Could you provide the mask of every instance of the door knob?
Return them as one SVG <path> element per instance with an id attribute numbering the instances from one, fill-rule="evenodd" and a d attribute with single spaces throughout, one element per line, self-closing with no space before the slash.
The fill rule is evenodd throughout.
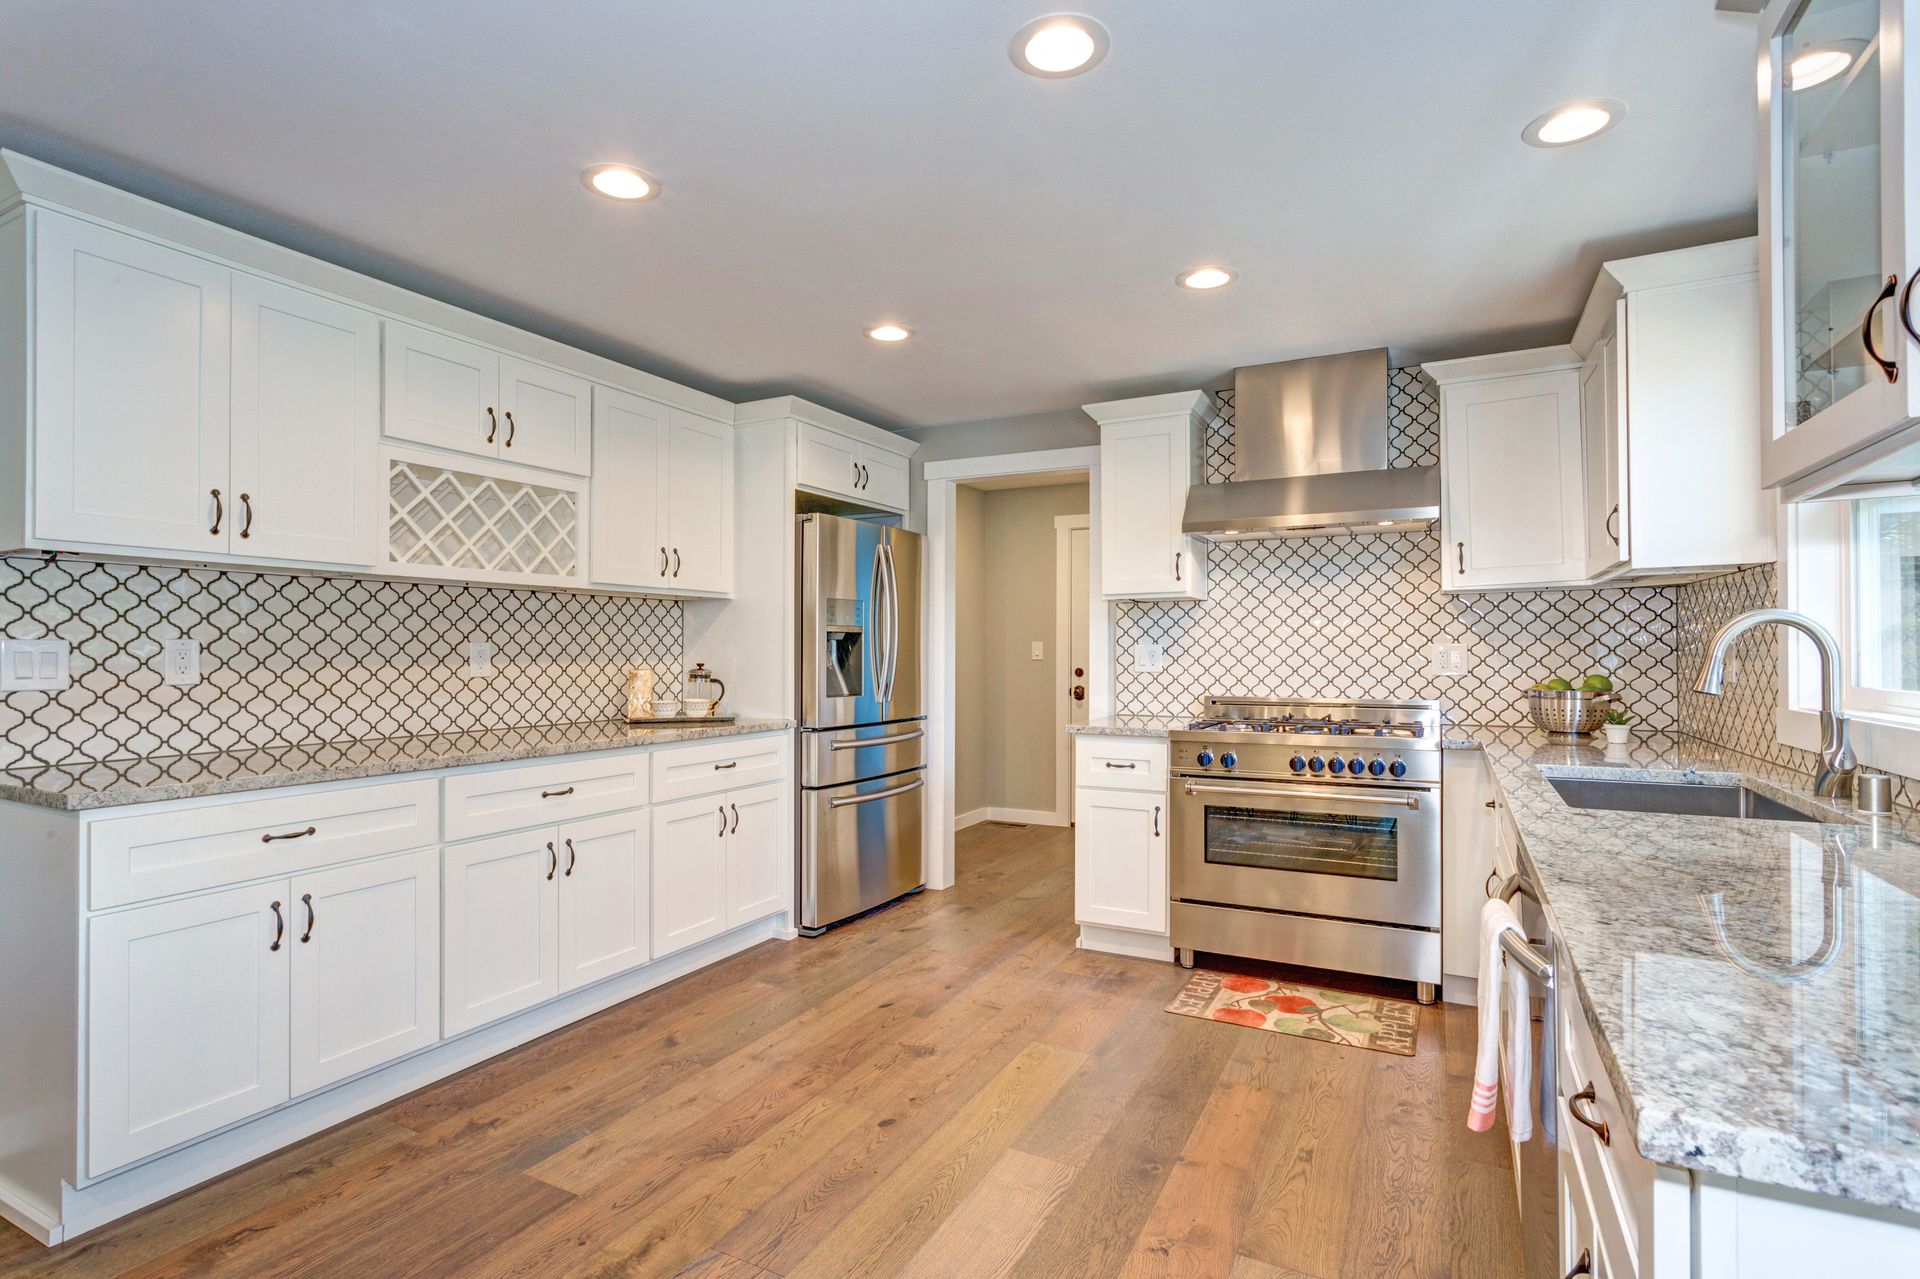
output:
<path id="1" fill-rule="evenodd" d="M 1084 701 L 1086 693 L 1084 685 L 1075 685 L 1072 690 L 1072 696 L 1075 701 Z"/>

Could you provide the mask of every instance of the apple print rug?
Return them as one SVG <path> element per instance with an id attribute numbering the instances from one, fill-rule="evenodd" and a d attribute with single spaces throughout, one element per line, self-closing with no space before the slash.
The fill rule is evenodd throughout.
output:
<path id="1" fill-rule="evenodd" d="M 1186 1016 L 1244 1026 L 1281 1034 L 1408 1056 L 1415 1055 L 1417 1005 L 1406 1002 L 1247 976 L 1197 971 L 1164 1011 Z"/>

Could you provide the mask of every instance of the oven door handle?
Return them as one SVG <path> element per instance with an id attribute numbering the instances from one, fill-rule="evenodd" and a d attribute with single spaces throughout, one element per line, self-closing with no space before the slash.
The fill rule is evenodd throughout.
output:
<path id="1" fill-rule="evenodd" d="M 1190 797 L 1206 794 L 1233 795 L 1264 798 L 1296 798 L 1319 799 L 1392 807 L 1403 807 L 1416 810 L 1420 808 L 1420 796 L 1413 794 L 1378 795 L 1344 788 L 1320 788 L 1289 786 L 1240 787 L 1190 782 L 1184 784 L 1184 793 Z"/>

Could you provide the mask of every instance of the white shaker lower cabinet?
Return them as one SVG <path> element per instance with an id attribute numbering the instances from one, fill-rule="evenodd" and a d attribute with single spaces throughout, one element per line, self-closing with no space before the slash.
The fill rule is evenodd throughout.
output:
<path id="1" fill-rule="evenodd" d="M 87 929 L 86 1171 L 96 1176 L 284 1103 L 289 1097 L 289 1004 L 290 884 L 280 881 L 171 901 L 93 918 Z"/>
<path id="2" fill-rule="evenodd" d="M 651 826 L 645 811 L 568 823 L 560 828 L 561 873 L 558 910 L 559 979 L 562 990 L 571 990 L 641 965 L 651 959 Z"/>
<path id="3" fill-rule="evenodd" d="M 1172 817 L 1167 789 L 1168 742 L 1161 740 L 1078 733 L 1074 739 L 1075 773 L 1075 917 L 1081 926 L 1080 947 L 1171 960 L 1167 939 L 1169 923 L 1169 849 Z"/>
<path id="4" fill-rule="evenodd" d="M 440 1039 L 440 856 L 429 850 L 296 876 L 289 889 L 288 949 L 291 953 L 291 1091 L 296 1097 L 428 1046 Z"/>
<path id="5" fill-rule="evenodd" d="M 655 957 L 664 956 L 718 935 L 727 929 L 727 870 L 723 847 L 728 820 L 723 795 L 717 794 L 657 806 L 652 813 L 654 864 L 653 932 Z"/>
<path id="6" fill-rule="evenodd" d="M 1443 755 L 1443 913 L 1442 950 L 1445 997 L 1451 1002 L 1476 1002 L 1479 976 L 1479 918 L 1490 887 L 1495 886 L 1497 791 L 1483 750 L 1449 750 Z"/>
<path id="7" fill-rule="evenodd" d="M 727 927 L 733 927 L 788 909 L 795 886 L 795 866 L 792 854 L 793 813 L 784 783 L 772 783 L 726 794 L 729 824 L 725 839 L 727 870 Z"/>
<path id="8" fill-rule="evenodd" d="M 558 993 L 558 834 L 550 827 L 449 846 L 445 851 L 445 956 L 443 1021 L 446 1035 L 458 1034 L 547 1000 Z"/>

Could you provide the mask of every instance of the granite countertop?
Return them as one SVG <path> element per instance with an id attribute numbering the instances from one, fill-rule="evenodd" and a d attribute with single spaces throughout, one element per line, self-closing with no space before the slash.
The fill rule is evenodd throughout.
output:
<path id="1" fill-rule="evenodd" d="M 396 737 L 226 753 L 184 755 L 144 760 L 0 771 L 0 799 L 66 811 L 76 811 L 558 756 L 667 743 L 765 733 L 792 728 L 792 719 L 741 719 L 730 724 L 689 721 L 683 726 L 630 726 L 618 720 L 500 730 Z"/>
<path id="2" fill-rule="evenodd" d="M 1185 729 L 1192 720 L 1189 716 L 1172 717 L 1156 716 L 1106 716 L 1093 718 L 1085 725 L 1071 724 L 1066 726 L 1067 733 L 1101 736 L 1140 737 L 1166 737 L 1173 731 Z"/>
<path id="3" fill-rule="evenodd" d="M 1641 1153 L 1656 1162 L 1910 1211 L 1920 1210 L 1920 841 L 1913 817 L 1866 824 L 1810 794 L 1806 776 L 1697 742 L 1654 735 L 1620 748 L 1569 742 L 1529 729 L 1481 729 L 1450 732 L 1450 741 L 1484 748 L 1521 838 L 1525 866 L 1553 917 L 1580 1002 Z M 1549 775 L 1741 784 L 1830 821 L 1819 823 L 1659 815 L 1572 808 L 1550 787 Z"/>

